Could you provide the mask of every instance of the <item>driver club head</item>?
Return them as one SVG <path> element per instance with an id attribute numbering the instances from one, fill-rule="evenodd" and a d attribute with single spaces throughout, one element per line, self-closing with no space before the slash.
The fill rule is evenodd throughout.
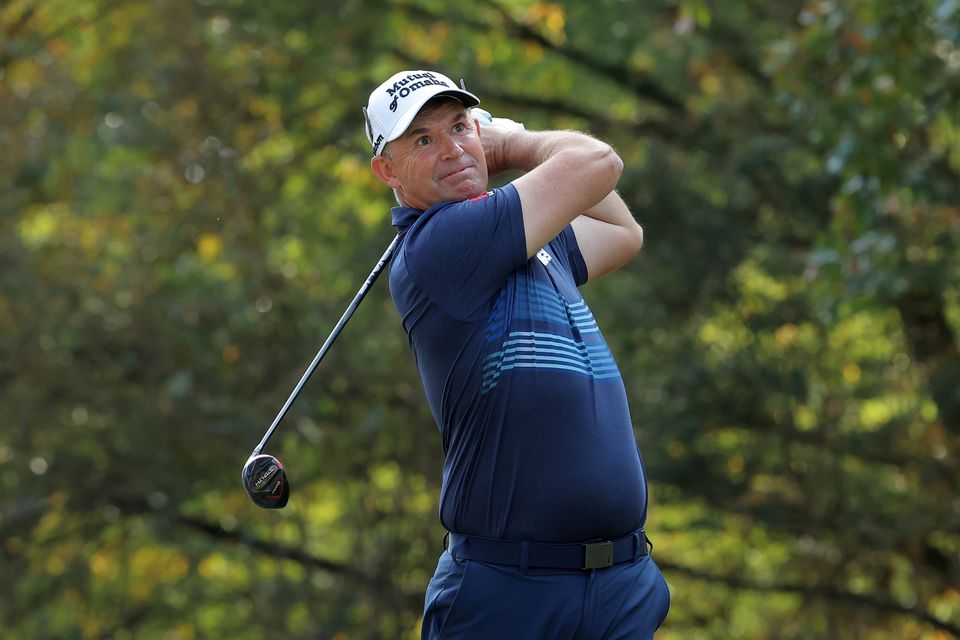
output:
<path id="1" fill-rule="evenodd" d="M 245 464 L 242 473 L 242 480 L 244 488 L 251 499 L 257 506 L 268 509 L 280 509 L 286 505 L 289 497 L 289 484 L 287 480 L 283 465 L 276 457 L 265 454 L 259 454 L 249 458 Z"/>

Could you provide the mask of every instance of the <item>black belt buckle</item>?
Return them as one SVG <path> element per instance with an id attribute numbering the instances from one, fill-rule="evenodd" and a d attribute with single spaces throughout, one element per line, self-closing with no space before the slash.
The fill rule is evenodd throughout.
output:
<path id="1" fill-rule="evenodd" d="M 588 570 L 606 568 L 613 565 L 614 546 L 613 542 L 608 541 L 606 542 L 592 543 L 584 544 L 584 564 L 583 569 Z"/>

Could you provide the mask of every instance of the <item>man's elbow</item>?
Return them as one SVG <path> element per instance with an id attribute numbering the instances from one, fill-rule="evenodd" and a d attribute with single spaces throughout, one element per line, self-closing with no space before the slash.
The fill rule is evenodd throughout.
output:
<path id="1" fill-rule="evenodd" d="M 631 261 L 639 252 L 643 245 L 644 237 L 642 227 L 635 222 L 630 226 L 622 226 L 618 231 L 615 242 L 612 242 L 604 248 L 605 266 L 594 275 L 602 275 L 619 269 Z"/>
<path id="2" fill-rule="evenodd" d="M 612 147 L 603 141 L 589 138 L 591 144 L 582 146 L 576 151 L 580 156 L 572 159 L 581 175 L 589 176 L 591 184 L 597 192 L 605 195 L 614 189 L 622 174 L 624 165 L 622 159 Z"/>
<path id="3" fill-rule="evenodd" d="M 609 145 L 605 143 L 599 143 L 603 146 L 600 153 L 599 162 L 602 164 L 604 176 L 611 184 L 609 191 L 615 188 L 622 174 L 624 166 L 623 160 L 615 150 Z"/>
<path id="4" fill-rule="evenodd" d="M 629 245 L 630 257 L 632 257 L 639 253 L 643 246 L 644 242 L 644 231 L 642 227 L 639 223 L 634 222 L 630 230 L 629 239 Z"/>

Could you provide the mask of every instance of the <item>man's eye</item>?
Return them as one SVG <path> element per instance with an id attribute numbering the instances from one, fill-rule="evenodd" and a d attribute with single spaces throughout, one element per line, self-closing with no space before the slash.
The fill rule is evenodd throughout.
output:
<path id="1" fill-rule="evenodd" d="M 426 136 L 424 136 L 417 139 L 416 144 L 420 146 L 423 146 L 429 143 L 429 138 Z"/>
<path id="2" fill-rule="evenodd" d="M 454 132 L 459 133 L 465 131 L 466 129 L 465 125 L 462 123 L 456 123 L 453 128 Z"/>

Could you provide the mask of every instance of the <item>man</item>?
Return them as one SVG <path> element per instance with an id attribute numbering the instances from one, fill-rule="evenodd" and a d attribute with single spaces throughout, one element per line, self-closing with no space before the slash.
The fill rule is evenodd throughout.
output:
<path id="1" fill-rule="evenodd" d="M 422 638 L 554 639 L 651 638 L 665 617 L 670 603 L 666 583 L 649 555 L 645 533 L 646 483 L 619 370 L 577 286 L 626 264 L 641 248 L 643 232 L 615 190 L 623 163 L 610 146 L 587 135 L 568 131 L 530 132 L 518 127 L 481 126 L 470 111 L 480 100 L 436 71 L 401 71 L 372 91 L 365 113 L 367 135 L 372 147 L 371 171 L 394 191 L 399 205 L 391 214 L 401 236 L 390 269 L 390 290 L 408 336 L 445 451 L 440 516 L 450 535 L 427 589 Z M 488 191 L 488 176 L 508 170 L 525 172 L 505 187 Z"/>

